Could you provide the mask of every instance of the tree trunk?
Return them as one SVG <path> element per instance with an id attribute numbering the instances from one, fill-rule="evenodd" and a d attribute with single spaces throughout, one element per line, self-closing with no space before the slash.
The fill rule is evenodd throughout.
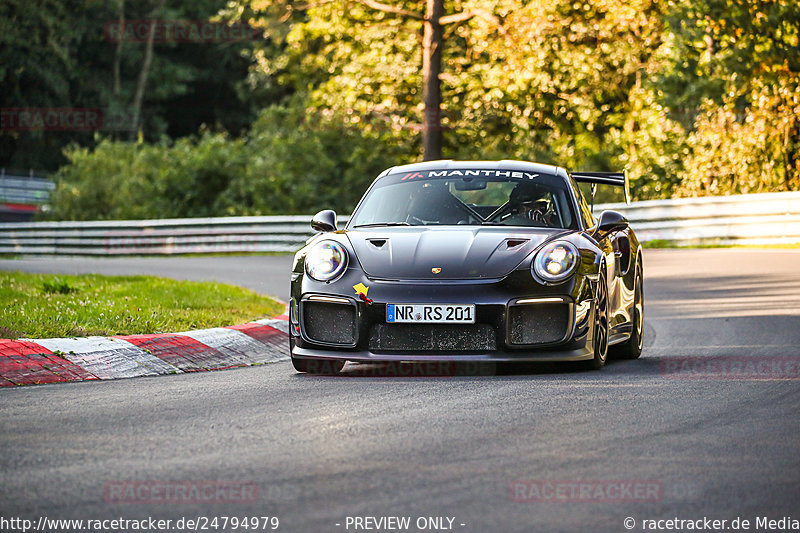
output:
<path id="1" fill-rule="evenodd" d="M 114 60 L 112 69 L 113 73 L 113 82 L 112 95 L 104 112 L 104 121 L 111 121 L 117 124 L 119 119 L 121 106 L 120 104 L 121 92 L 121 64 L 123 51 L 125 19 L 125 0 L 118 0 L 118 21 L 120 28 L 120 36 L 119 40 L 116 44 Z M 112 134 L 115 141 L 119 138 L 118 127 L 114 127 Z M 103 125 L 110 125 L 107 122 Z"/>
<path id="2" fill-rule="evenodd" d="M 153 12 L 151 23 L 147 40 L 145 53 L 132 106 L 132 121 L 130 133 L 130 141 L 135 140 L 137 136 L 142 103 L 147 80 L 152 62 L 156 25 L 159 21 L 155 18 L 162 12 L 165 0 L 160 0 L 158 5 Z"/>
<path id="3" fill-rule="evenodd" d="M 800 188 L 800 163 L 798 160 L 798 148 L 800 148 L 800 127 L 796 118 L 791 125 L 787 128 L 787 132 L 785 144 L 786 162 L 785 180 L 784 187 L 786 191 L 799 190 Z"/>
<path id="4" fill-rule="evenodd" d="M 423 46 L 424 112 L 423 135 L 423 151 L 424 161 L 442 159 L 442 132 L 440 112 L 441 104 L 441 95 L 440 80 L 443 37 L 443 30 L 439 20 L 443 15 L 443 0 L 427 0 L 427 9 L 424 23 Z"/>
<path id="5" fill-rule="evenodd" d="M 121 36 L 124 35 L 125 19 L 125 0 L 119 0 L 118 9 L 118 22 L 120 26 L 121 35 L 116 47 L 113 65 L 113 97 L 118 98 L 121 91 L 120 66 L 122 57 L 122 53 L 124 38 Z"/>

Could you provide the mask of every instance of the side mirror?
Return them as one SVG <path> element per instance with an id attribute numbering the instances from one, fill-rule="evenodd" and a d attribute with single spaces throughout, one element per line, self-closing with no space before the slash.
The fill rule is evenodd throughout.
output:
<path id="1" fill-rule="evenodd" d="M 629 226 L 629 223 L 625 216 L 618 212 L 613 210 L 607 210 L 602 212 L 595 231 L 595 236 L 599 233 L 608 233 L 625 229 Z"/>
<path id="2" fill-rule="evenodd" d="M 337 221 L 336 213 L 332 210 L 322 210 L 312 217 L 311 226 L 315 231 L 322 232 L 336 231 Z"/>

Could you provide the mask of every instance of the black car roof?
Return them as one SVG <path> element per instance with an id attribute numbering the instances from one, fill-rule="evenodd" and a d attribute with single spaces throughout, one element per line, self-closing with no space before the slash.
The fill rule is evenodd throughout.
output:
<path id="1" fill-rule="evenodd" d="M 556 166 L 538 163 L 512 160 L 490 161 L 437 160 L 392 167 L 381 173 L 378 177 L 383 177 L 387 175 L 402 172 L 408 172 L 432 170 L 466 169 L 524 171 L 541 174 L 558 175 L 566 176 L 565 172 L 561 168 Z"/>

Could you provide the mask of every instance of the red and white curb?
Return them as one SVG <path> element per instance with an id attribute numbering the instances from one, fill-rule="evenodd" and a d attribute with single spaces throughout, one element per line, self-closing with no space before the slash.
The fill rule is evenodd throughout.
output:
<path id="1" fill-rule="evenodd" d="M 260 320 L 241 325 L 177 333 L 127 336 L 12 340 L 0 339 L 0 386 L 4 386 L 148 376 L 210 370 L 276 362 L 288 359 L 288 317 L 282 315 L 273 319 Z"/>

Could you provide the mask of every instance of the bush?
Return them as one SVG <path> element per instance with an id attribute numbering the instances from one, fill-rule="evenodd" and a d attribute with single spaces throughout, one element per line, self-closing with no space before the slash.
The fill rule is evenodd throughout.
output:
<path id="1" fill-rule="evenodd" d="M 198 138 L 183 138 L 171 145 L 166 142 L 151 144 L 104 140 L 92 151 L 84 148 L 71 147 L 65 153 L 70 163 L 59 170 L 57 177 L 59 182 L 55 193 L 49 218 L 64 220 L 99 220 L 213 216 L 219 211 L 215 202 L 236 176 L 244 173 L 245 163 L 242 140 L 229 140 L 225 135 L 205 132 Z"/>
<path id="2" fill-rule="evenodd" d="M 272 107 L 265 110 L 253 126 L 248 138 L 232 139 L 223 134 L 204 132 L 198 137 L 180 139 L 173 143 L 146 144 L 104 140 L 92 151 L 74 146 L 65 152 L 70 163 L 57 172 L 59 181 L 49 218 L 60 220 L 95 220 L 285 214 L 308 214 L 324 208 L 332 208 L 341 213 L 349 213 L 365 189 L 380 171 L 396 162 L 409 160 L 408 150 L 393 132 L 353 126 L 338 116 L 318 117 L 307 114 L 302 107 Z"/>
<path id="3" fill-rule="evenodd" d="M 407 159 L 400 143 L 387 133 L 378 133 L 350 126 L 336 117 L 326 118 L 306 114 L 297 108 L 273 107 L 264 111 L 252 129 L 247 148 L 249 157 L 245 172 L 232 181 L 220 200 L 220 214 L 232 215 L 279 214 L 306 214 L 329 208 L 341 213 L 350 213 L 365 189 L 380 172 L 398 161 Z"/>

